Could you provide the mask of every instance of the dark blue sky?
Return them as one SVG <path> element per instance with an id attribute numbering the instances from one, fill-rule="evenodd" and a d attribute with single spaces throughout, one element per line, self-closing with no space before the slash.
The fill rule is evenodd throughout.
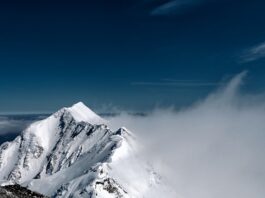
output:
<path id="1" fill-rule="evenodd" d="M 160 0 L 107 0 L 60 2 L 34 0 L 36 1 L 0 2 L 0 112 L 49 112 L 81 100 L 93 108 L 101 111 L 105 111 L 112 106 L 131 110 L 142 111 L 150 109 L 158 105 L 174 105 L 178 107 L 187 104 L 204 96 L 210 91 L 216 88 L 222 80 L 245 70 L 249 71 L 246 88 L 249 91 L 259 91 L 265 89 L 265 23 L 265 1 L 255 0 Z"/>

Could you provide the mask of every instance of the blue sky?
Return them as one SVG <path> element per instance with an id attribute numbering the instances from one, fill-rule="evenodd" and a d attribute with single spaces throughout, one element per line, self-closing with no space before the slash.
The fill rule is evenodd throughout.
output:
<path id="1" fill-rule="evenodd" d="M 172 106 L 180 107 L 191 103 L 203 97 L 218 86 L 222 85 L 223 81 L 245 70 L 249 71 L 244 88 L 248 92 L 257 92 L 265 89 L 265 43 L 265 2 L 254 0 L 250 1 L 226 0 L 132 0 L 125 1 L 119 0 L 98 0 L 85 2 L 78 1 L 67 1 L 63 3 L 54 1 L 32 1 L 1 3 L 0 10 L 0 112 L 52 112 L 63 106 L 68 106 L 78 101 L 82 101 L 98 111 L 108 111 L 113 108 L 118 108 L 139 111 L 149 110 L 157 106 Z"/>

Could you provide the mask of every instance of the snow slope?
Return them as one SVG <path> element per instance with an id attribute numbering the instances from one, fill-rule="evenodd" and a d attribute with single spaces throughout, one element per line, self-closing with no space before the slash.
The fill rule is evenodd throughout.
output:
<path id="1" fill-rule="evenodd" d="M 138 145 L 133 134 L 123 127 L 115 131 L 111 131 L 106 125 L 106 121 L 96 114 L 82 103 L 80 102 L 71 107 L 62 109 L 45 119 L 32 124 L 19 136 L 14 141 L 5 143 L 0 146 L 0 177 L 1 185 L 4 185 L 17 183 L 39 193 L 52 197 L 93 197 L 110 198 L 122 197 L 127 198 L 158 197 L 176 197 L 173 191 L 163 183 L 157 173 L 145 162 L 137 156 L 137 151 Z"/>

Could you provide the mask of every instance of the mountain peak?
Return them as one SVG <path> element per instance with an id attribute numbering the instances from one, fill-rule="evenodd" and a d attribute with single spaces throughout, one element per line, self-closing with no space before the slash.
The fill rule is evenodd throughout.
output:
<path id="1" fill-rule="evenodd" d="M 88 107 L 82 102 L 78 102 L 70 107 L 66 108 L 71 114 L 76 121 L 78 122 L 85 121 L 83 122 L 88 122 L 92 124 L 101 124 L 105 123 L 105 120 L 98 115 Z"/>
<path id="2" fill-rule="evenodd" d="M 73 106 L 69 108 L 89 108 L 82 102 L 80 101 L 72 105 Z"/>
<path id="3" fill-rule="evenodd" d="M 99 125 L 105 122 L 105 121 L 80 101 L 71 107 L 61 109 L 56 113 L 46 119 L 33 123 L 17 138 L 13 141 L 0 145 L 0 186 L 15 184 L 19 184 L 35 192 L 41 193 L 46 196 L 57 198 L 78 197 L 83 198 L 87 197 L 110 198 L 114 197 L 118 198 L 141 197 L 177 197 L 175 196 L 170 196 L 171 189 L 162 183 L 160 178 L 148 164 L 138 154 L 138 145 L 133 135 L 124 128 L 114 131 L 105 125 Z"/>

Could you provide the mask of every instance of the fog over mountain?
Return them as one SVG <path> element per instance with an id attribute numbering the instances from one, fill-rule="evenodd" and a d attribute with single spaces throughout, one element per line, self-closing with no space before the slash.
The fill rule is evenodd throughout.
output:
<path id="1" fill-rule="evenodd" d="M 190 107 L 177 111 L 170 109 L 156 109 L 146 117 L 137 117 L 128 115 L 124 112 L 120 116 L 110 119 L 110 124 L 115 128 L 121 124 L 138 134 L 140 140 L 145 143 L 146 149 L 144 151 L 147 158 L 151 158 L 154 165 L 169 181 L 173 183 L 177 192 L 185 198 L 234 198 L 236 197 L 247 198 L 251 197 L 260 198 L 264 197 L 265 191 L 264 187 L 265 179 L 265 161 L 264 157 L 265 149 L 265 102 L 264 94 L 254 95 L 244 94 L 240 92 L 240 87 L 243 83 L 247 72 L 242 72 L 236 76 L 229 82 L 225 86 L 221 87 L 205 99 L 196 103 Z"/>

